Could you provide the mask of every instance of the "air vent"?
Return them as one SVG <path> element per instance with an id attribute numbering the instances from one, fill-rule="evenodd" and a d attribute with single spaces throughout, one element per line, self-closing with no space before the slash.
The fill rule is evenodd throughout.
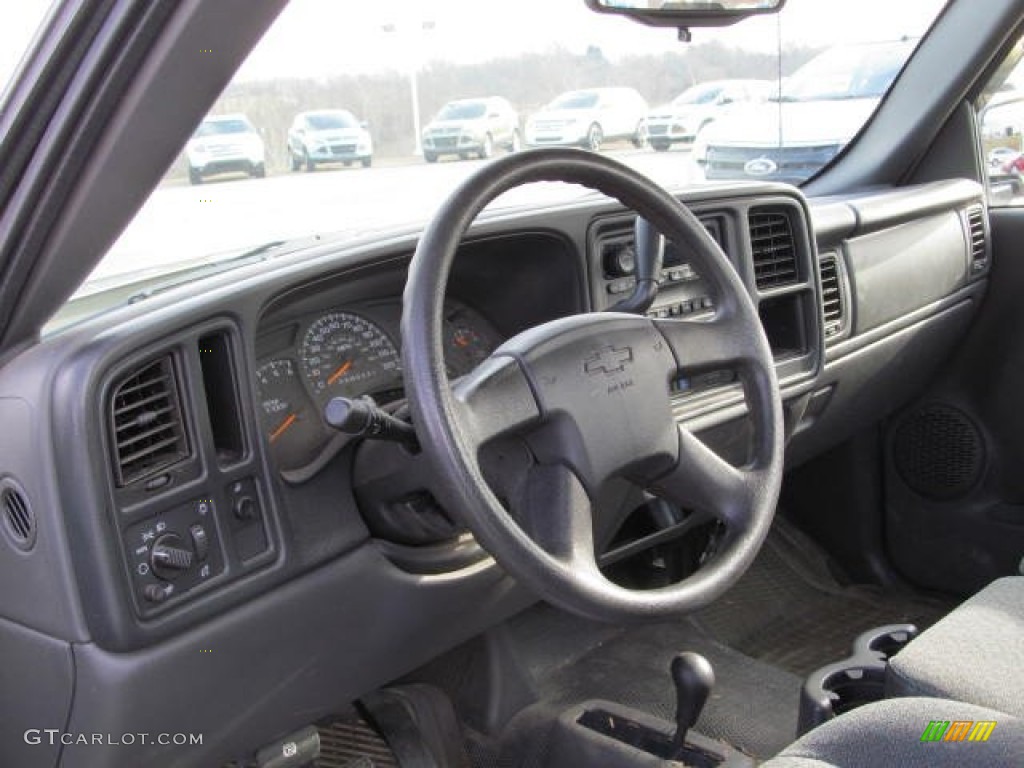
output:
<path id="1" fill-rule="evenodd" d="M 985 226 L 985 214 L 982 205 L 976 205 L 967 209 L 968 234 L 970 246 L 972 269 L 983 269 L 987 259 L 987 248 Z"/>
<path id="2" fill-rule="evenodd" d="M 795 242 L 789 215 L 783 212 L 761 212 L 750 214 L 749 225 L 756 286 L 760 290 L 764 290 L 796 283 L 798 276 Z"/>
<path id="3" fill-rule="evenodd" d="M 3 511 L 5 527 L 10 538 L 16 547 L 23 550 L 30 550 L 35 543 L 36 531 L 35 519 L 24 492 L 10 480 L 5 480 L 0 495 L 0 505 Z"/>
<path id="4" fill-rule="evenodd" d="M 185 459 L 189 454 L 172 360 L 169 355 L 141 367 L 124 378 L 115 387 L 110 406 L 110 421 L 115 457 L 115 472 L 118 486 L 122 487 Z"/>
<path id="5" fill-rule="evenodd" d="M 827 338 L 838 335 L 842 332 L 844 324 L 844 307 L 843 294 L 838 262 L 835 254 L 825 254 L 820 259 L 819 264 L 822 293 L 822 300 L 825 337 Z"/>

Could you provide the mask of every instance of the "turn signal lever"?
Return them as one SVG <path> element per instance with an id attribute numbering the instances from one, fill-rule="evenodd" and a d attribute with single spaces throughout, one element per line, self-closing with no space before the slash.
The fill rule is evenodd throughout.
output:
<path id="1" fill-rule="evenodd" d="M 650 222 L 638 216 L 635 221 L 634 230 L 635 269 L 636 281 L 633 293 L 609 308 L 609 311 L 643 314 L 651 307 L 658 293 L 658 279 L 660 278 L 664 254 L 664 238 Z"/>
<path id="2" fill-rule="evenodd" d="M 399 442 L 415 450 L 419 448 L 418 440 L 412 425 L 384 411 L 369 398 L 353 399 L 342 397 L 335 397 L 328 402 L 324 411 L 325 420 L 329 426 L 347 434 L 366 438 Z"/>

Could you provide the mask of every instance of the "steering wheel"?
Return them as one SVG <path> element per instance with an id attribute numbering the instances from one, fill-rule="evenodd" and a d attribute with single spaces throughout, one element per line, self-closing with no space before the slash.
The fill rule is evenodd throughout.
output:
<path id="1" fill-rule="evenodd" d="M 443 204 L 423 234 L 409 268 L 401 327 L 405 384 L 415 429 L 437 481 L 435 490 L 444 506 L 460 517 L 481 544 L 510 575 L 552 603 L 583 616 L 612 621 L 667 616 L 705 606 L 733 584 L 752 562 L 770 527 L 781 484 L 783 456 L 782 405 L 771 352 L 752 301 L 728 259 L 690 210 L 645 176 L 609 158 L 577 149 L 541 148 L 493 160 L 460 185 Z M 446 374 L 442 343 L 444 293 L 458 245 L 474 218 L 490 201 L 518 185 L 540 181 L 580 183 L 619 200 L 692 255 L 693 265 L 714 291 L 714 316 L 709 320 L 656 320 L 615 312 L 582 314 L 555 320 L 525 331 L 503 344 L 471 372 L 451 385 Z M 648 591 L 613 584 L 600 570 L 594 542 L 591 502 L 605 483 L 620 476 L 692 512 L 686 523 L 722 523 L 714 553 L 691 575 L 673 584 Z M 669 384 L 682 376 L 723 369 L 737 372 L 753 426 L 751 461 L 739 469 L 728 463 L 675 421 Z M 482 458 L 496 439 L 521 435 L 525 461 L 513 451 L 485 464 Z"/>

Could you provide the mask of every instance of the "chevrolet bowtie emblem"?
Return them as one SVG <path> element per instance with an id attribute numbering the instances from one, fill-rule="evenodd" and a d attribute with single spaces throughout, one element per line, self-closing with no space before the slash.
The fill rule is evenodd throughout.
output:
<path id="1" fill-rule="evenodd" d="M 621 348 L 609 346 L 595 352 L 584 360 L 584 369 L 586 373 L 593 376 L 602 373 L 609 375 L 623 371 L 629 363 L 633 362 L 633 353 L 630 347 Z"/>

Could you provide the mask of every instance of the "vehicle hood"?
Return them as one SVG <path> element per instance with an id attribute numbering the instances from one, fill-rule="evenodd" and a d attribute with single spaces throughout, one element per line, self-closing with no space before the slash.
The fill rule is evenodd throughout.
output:
<path id="1" fill-rule="evenodd" d="M 693 105 L 677 106 L 667 103 L 650 110 L 648 114 L 648 119 L 673 119 L 684 120 L 693 116 L 705 113 L 710 109 L 709 105 Z"/>
<path id="2" fill-rule="evenodd" d="M 482 119 L 462 119 L 460 120 L 453 120 L 433 121 L 428 124 L 425 129 L 426 133 L 449 134 L 457 133 L 463 130 L 472 130 L 482 123 Z"/>
<path id="3" fill-rule="evenodd" d="M 782 146 L 845 144 L 856 134 L 873 112 L 879 100 L 875 98 L 859 99 L 769 103 L 742 106 L 708 126 L 706 138 L 708 144 L 740 146 L 774 147 L 779 145 L 781 127 Z"/>
<path id="4" fill-rule="evenodd" d="M 316 140 L 328 142 L 349 141 L 357 141 L 362 139 L 366 135 L 364 130 L 360 128 L 349 128 L 343 129 L 308 130 L 306 136 L 307 140 Z"/>
<path id="5" fill-rule="evenodd" d="M 552 110 L 542 110 L 532 115 L 530 119 L 533 121 L 545 121 L 549 120 L 558 121 L 587 120 L 594 110 L 590 109 L 554 109 Z"/>
<path id="6" fill-rule="evenodd" d="M 188 151 L 214 150 L 218 148 L 226 148 L 242 146 L 259 146 L 263 144 L 262 138 L 258 134 L 248 133 L 239 133 L 235 134 L 224 134 L 190 139 L 187 145 Z"/>

